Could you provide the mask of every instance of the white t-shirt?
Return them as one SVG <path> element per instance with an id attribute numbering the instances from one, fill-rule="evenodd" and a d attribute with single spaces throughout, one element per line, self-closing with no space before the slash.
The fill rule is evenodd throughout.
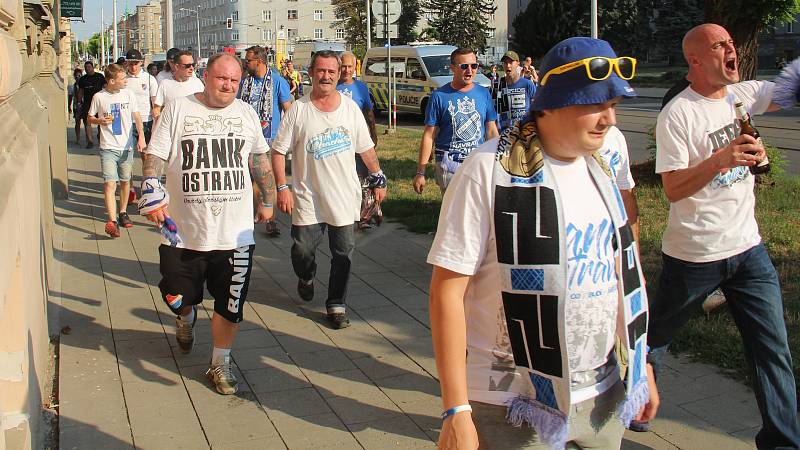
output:
<path id="1" fill-rule="evenodd" d="M 719 175 L 695 194 L 671 204 L 667 227 L 663 236 L 662 251 L 669 256 L 691 262 L 708 262 L 724 259 L 742 252 L 758 244 L 761 240 L 754 214 L 754 180 L 747 167 L 737 167 Z M 658 116 L 656 132 L 657 147 L 656 174 L 696 166 L 739 136 L 740 132 L 734 109 L 735 102 L 741 100 L 751 115 L 763 114 L 771 103 L 773 83 L 761 81 L 746 81 L 727 86 L 727 95 L 720 99 L 711 99 L 698 94 L 690 86 L 674 97 L 664 108 Z"/>
<path id="2" fill-rule="evenodd" d="M 532 395 L 526 375 L 516 371 L 506 326 L 498 273 L 496 247 L 492 216 L 494 204 L 493 171 L 498 138 L 494 138 L 481 145 L 470 154 L 454 177 L 444 196 L 437 232 L 426 262 L 471 277 L 464 298 L 467 333 L 467 381 L 470 400 L 501 405 L 520 394 Z M 603 271 L 580 272 L 575 260 L 569 265 L 570 273 L 575 272 L 576 285 L 580 283 L 580 303 L 568 304 L 568 319 L 582 326 L 568 328 L 567 344 L 571 368 L 580 371 L 586 369 L 571 381 L 579 388 L 596 367 L 604 367 L 610 344 L 613 348 L 616 319 L 616 282 L 604 281 L 595 287 L 594 276 Z M 584 162 L 574 164 L 578 169 L 586 172 L 578 187 L 570 188 L 565 185 L 575 181 L 568 173 L 569 182 L 560 181 L 558 186 L 569 189 L 561 193 L 563 200 L 577 197 L 581 202 L 564 211 L 566 220 L 576 224 L 576 230 L 588 230 L 588 222 L 602 222 L 602 216 L 610 220 Z M 610 240 L 597 240 L 587 250 L 595 257 L 614 258 L 610 254 Z M 598 395 L 606 385 L 601 385 L 573 392 L 573 403 Z M 600 289 L 604 295 L 593 297 L 591 306 L 584 296 Z M 600 311 L 613 310 L 610 317 L 600 317 Z M 589 202 L 585 199 L 590 195 L 597 195 L 597 201 Z M 613 300 L 605 296 L 613 289 Z"/>
<path id="3" fill-rule="evenodd" d="M 159 86 L 163 80 L 171 79 L 170 80 L 174 79 L 173 76 L 172 72 L 161 70 L 156 76 L 156 81 Z"/>
<path id="4" fill-rule="evenodd" d="M 151 97 L 155 97 L 158 86 L 155 78 L 144 70 L 140 70 L 139 74 L 135 76 L 127 73 L 127 85 L 126 89 L 130 90 L 135 96 L 139 113 L 143 122 L 147 122 L 152 120 L 151 111 Z"/>
<path id="5" fill-rule="evenodd" d="M 100 125 L 100 149 L 124 150 L 132 148 L 135 144 L 132 139 L 133 125 L 133 113 L 138 112 L 136 100 L 132 92 L 124 88 L 116 93 L 111 93 L 104 88 L 93 96 L 88 115 L 100 118 L 112 114 L 114 119 L 112 123 L 107 125 Z"/>
<path id="6" fill-rule="evenodd" d="M 281 121 L 277 134 L 272 143 L 272 149 L 282 154 L 292 151 L 292 163 L 293 191 L 295 198 L 292 220 L 293 225 L 306 225 L 325 223 L 334 226 L 351 225 L 360 218 L 361 190 L 355 167 L 355 153 L 362 153 L 374 147 L 364 116 L 356 103 L 347 96 L 339 95 L 342 103 L 334 112 L 324 112 L 315 107 L 308 95 L 294 102 Z"/>
<path id="7" fill-rule="evenodd" d="M 193 95 L 176 99 L 167 104 L 156 125 L 146 152 L 166 160 L 166 188 L 170 195 L 169 214 L 175 220 L 182 243 L 177 246 L 200 251 L 227 250 L 253 244 L 253 194 L 248 159 L 251 153 L 265 153 L 268 149 L 261 130 L 260 122 L 252 106 L 237 99 L 230 105 L 221 109 L 209 108 Z"/>
<path id="8" fill-rule="evenodd" d="M 613 175 L 620 190 L 631 190 L 636 186 L 630 170 L 630 163 L 626 139 L 621 131 L 615 126 L 611 126 L 606 135 L 599 153 L 609 166 Z"/>
<path id="9" fill-rule="evenodd" d="M 169 79 L 165 80 L 158 85 L 158 87 L 154 104 L 163 107 L 170 101 L 180 97 L 185 97 L 200 92 L 204 91 L 204 85 L 198 78 L 191 76 L 186 82 L 180 82 L 173 79 Z"/>

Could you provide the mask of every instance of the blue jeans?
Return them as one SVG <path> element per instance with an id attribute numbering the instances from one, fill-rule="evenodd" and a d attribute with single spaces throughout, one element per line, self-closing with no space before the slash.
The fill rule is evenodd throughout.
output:
<path id="1" fill-rule="evenodd" d="M 353 224 L 339 227 L 331 226 L 324 223 L 310 225 L 292 225 L 291 232 L 293 243 L 291 250 L 292 263 L 295 274 L 303 281 L 308 281 L 314 278 L 317 266 L 315 260 L 317 248 L 321 242 L 323 236 L 327 229 L 331 258 L 331 266 L 328 287 L 328 296 L 326 302 L 326 308 L 330 310 L 335 307 L 345 307 L 345 301 L 355 246 L 354 229 Z"/>
<path id="2" fill-rule="evenodd" d="M 663 266 L 657 294 L 650 305 L 648 339 L 651 350 L 648 359 L 657 374 L 669 344 L 694 313 L 698 311 L 707 295 L 719 287 L 725 295 L 730 310 L 743 341 L 745 355 L 753 380 L 753 388 L 764 425 L 755 438 L 758 449 L 800 449 L 800 428 L 797 421 L 797 405 L 796 388 L 783 311 L 781 291 L 777 273 L 762 243 L 751 249 L 723 260 L 704 263 L 694 263 L 681 260 L 662 254 Z"/>

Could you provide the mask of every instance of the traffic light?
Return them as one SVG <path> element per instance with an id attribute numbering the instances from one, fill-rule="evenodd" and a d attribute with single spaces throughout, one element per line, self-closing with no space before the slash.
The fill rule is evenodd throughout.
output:
<path id="1" fill-rule="evenodd" d="M 226 28 L 228 29 L 232 29 L 233 27 L 233 19 L 230 17 L 226 19 Z"/>

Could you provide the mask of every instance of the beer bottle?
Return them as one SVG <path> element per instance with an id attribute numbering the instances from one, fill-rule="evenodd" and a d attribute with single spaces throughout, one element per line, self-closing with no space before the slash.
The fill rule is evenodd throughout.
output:
<path id="1" fill-rule="evenodd" d="M 760 134 L 753 124 L 750 114 L 746 111 L 742 102 L 738 100 L 735 104 L 736 115 L 740 126 L 740 134 L 746 134 L 752 136 L 757 140 L 759 145 L 763 146 Z M 755 175 L 768 173 L 770 169 L 770 164 L 768 159 L 765 154 L 764 159 L 755 165 L 749 167 L 751 173 Z M 749 152 L 747 153 L 756 154 L 753 152 Z"/>

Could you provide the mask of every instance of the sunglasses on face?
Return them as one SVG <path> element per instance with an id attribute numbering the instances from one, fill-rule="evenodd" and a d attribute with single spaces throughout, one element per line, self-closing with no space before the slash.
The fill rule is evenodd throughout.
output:
<path id="1" fill-rule="evenodd" d="M 580 67 L 585 67 L 587 76 L 590 80 L 599 81 L 607 79 L 613 71 L 623 80 L 629 80 L 634 77 L 637 60 L 631 57 L 620 57 L 616 58 L 598 57 L 591 57 L 568 63 L 550 70 L 544 76 L 541 80 L 540 85 L 545 85 L 551 75 L 558 75 Z"/>
<path id="2" fill-rule="evenodd" d="M 184 69 L 188 69 L 193 68 L 195 67 L 195 63 L 187 63 L 185 64 L 181 63 L 177 63 L 176 65 L 183 68 Z"/>
<path id="3" fill-rule="evenodd" d="M 479 63 L 463 63 L 458 65 L 461 70 L 465 70 L 468 68 L 470 68 L 474 70 L 477 70 L 479 65 L 477 64 Z"/>

